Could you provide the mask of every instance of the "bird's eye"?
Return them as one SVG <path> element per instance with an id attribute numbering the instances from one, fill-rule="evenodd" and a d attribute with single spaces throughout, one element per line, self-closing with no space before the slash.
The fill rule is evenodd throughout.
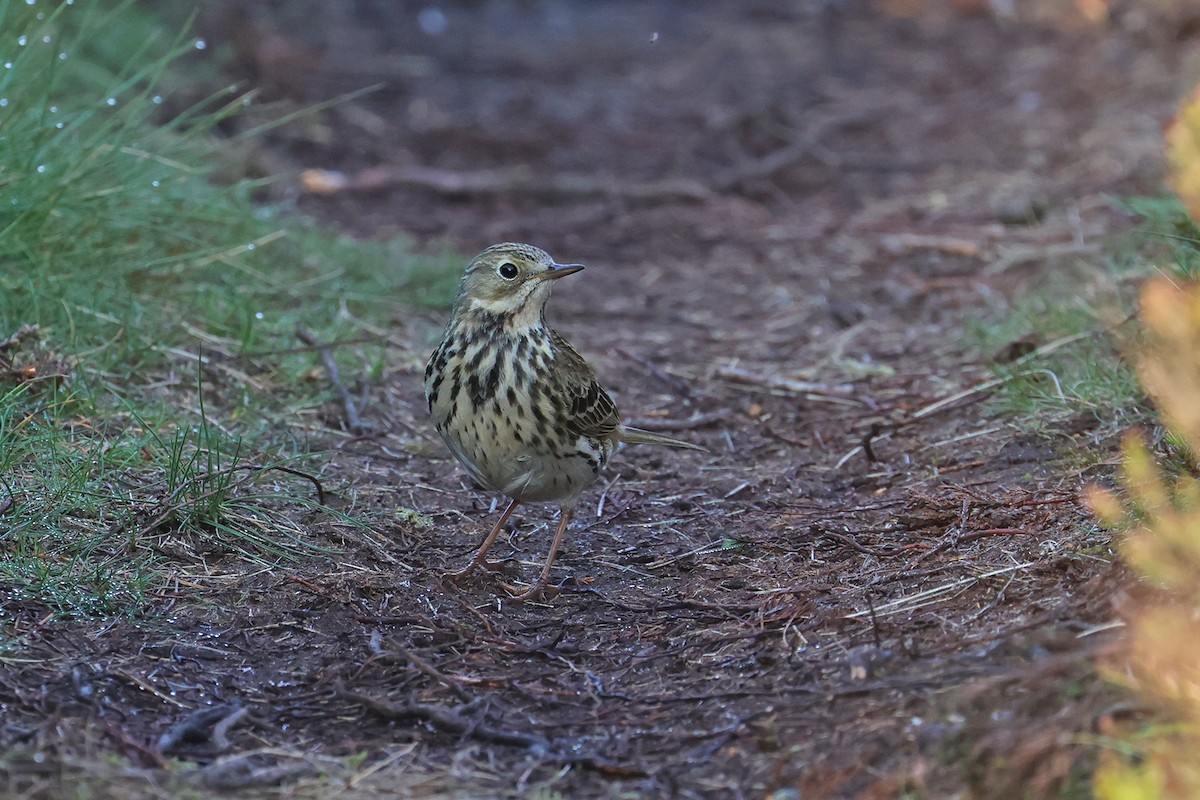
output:
<path id="1" fill-rule="evenodd" d="M 507 280 L 511 280 L 517 277 L 518 273 L 518 269 L 513 263 L 505 262 L 498 267 L 498 274 L 503 278 Z"/>

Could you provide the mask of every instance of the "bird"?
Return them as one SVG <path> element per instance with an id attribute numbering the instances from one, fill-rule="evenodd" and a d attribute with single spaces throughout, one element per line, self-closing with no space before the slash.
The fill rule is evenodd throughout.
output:
<path id="1" fill-rule="evenodd" d="M 558 523 L 540 575 L 527 591 L 506 587 L 519 602 L 541 597 L 580 496 L 597 479 L 620 443 L 661 445 L 707 452 L 701 446 L 623 424 L 617 407 L 583 356 L 545 321 L 545 308 L 553 286 L 561 279 L 584 270 L 583 264 L 558 264 L 543 249 L 527 244 L 509 242 L 489 246 L 467 263 L 444 333 L 426 365 L 424 385 L 429 412 L 444 443 L 477 484 L 509 498 L 508 504 L 468 564 L 446 576 L 458 580 L 483 567 L 495 567 L 485 557 L 515 509 L 521 504 L 554 502 L 560 507 Z"/>

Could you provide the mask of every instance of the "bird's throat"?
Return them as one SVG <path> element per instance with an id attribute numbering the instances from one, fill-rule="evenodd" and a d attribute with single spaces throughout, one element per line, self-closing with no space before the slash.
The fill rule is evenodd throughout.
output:
<path id="1" fill-rule="evenodd" d="M 544 327 L 544 301 L 539 302 L 537 297 L 527 297 L 524 302 L 516 303 L 513 298 L 503 298 L 495 300 L 489 300 L 481 298 L 471 298 L 461 313 L 464 322 L 473 327 L 489 327 L 505 333 L 513 334 Z"/>

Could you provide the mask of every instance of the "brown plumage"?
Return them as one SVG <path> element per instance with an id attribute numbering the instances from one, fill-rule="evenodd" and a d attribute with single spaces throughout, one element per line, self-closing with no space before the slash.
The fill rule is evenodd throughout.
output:
<path id="1" fill-rule="evenodd" d="M 540 595 L 580 494 L 595 481 L 620 442 L 656 444 L 702 450 L 696 445 L 622 425 L 617 407 L 582 356 L 544 321 L 544 308 L 554 281 L 584 269 L 579 265 L 558 265 L 543 251 L 531 245 L 508 243 L 487 248 L 469 263 L 441 341 L 429 360 L 425 375 L 426 398 L 440 436 L 478 484 L 510 497 L 510 503 L 469 564 L 452 575 L 463 576 L 486 564 L 486 554 L 516 506 L 524 502 L 557 502 L 561 517 L 539 580 L 517 599 L 526 599 Z"/>

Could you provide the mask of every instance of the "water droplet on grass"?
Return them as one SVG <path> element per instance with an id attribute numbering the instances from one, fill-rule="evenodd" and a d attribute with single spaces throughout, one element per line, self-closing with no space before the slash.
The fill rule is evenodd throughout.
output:
<path id="1" fill-rule="evenodd" d="M 161 95 L 156 95 L 152 97 L 152 102 L 157 105 L 162 103 L 163 99 Z"/>
<path id="2" fill-rule="evenodd" d="M 112 97 L 110 97 L 105 101 L 108 106 L 114 106 L 117 104 L 117 100 Z"/>
<path id="3" fill-rule="evenodd" d="M 206 41 L 203 39 L 197 39 L 194 44 L 195 48 L 198 50 L 204 50 L 207 45 Z"/>
<path id="4" fill-rule="evenodd" d="M 418 12 L 418 23 L 424 33 L 430 36 L 438 36 L 444 33 L 448 26 L 448 21 L 444 12 L 440 9 L 433 7 L 428 7 Z"/>
<path id="5" fill-rule="evenodd" d="M 160 181 L 158 180 L 152 180 L 151 185 L 156 188 L 160 186 Z"/>
<path id="6" fill-rule="evenodd" d="M 42 164 L 44 165 L 38 165 L 36 169 L 36 171 L 40 174 L 45 173 L 46 171 L 46 165 Z"/>
<path id="7" fill-rule="evenodd" d="M 246 245 L 246 249 L 251 251 L 256 249 L 256 244 L 254 243 L 249 243 Z"/>
<path id="8" fill-rule="evenodd" d="M 28 39 L 26 35 L 19 36 L 17 41 L 19 46 L 24 46 L 28 43 Z"/>

